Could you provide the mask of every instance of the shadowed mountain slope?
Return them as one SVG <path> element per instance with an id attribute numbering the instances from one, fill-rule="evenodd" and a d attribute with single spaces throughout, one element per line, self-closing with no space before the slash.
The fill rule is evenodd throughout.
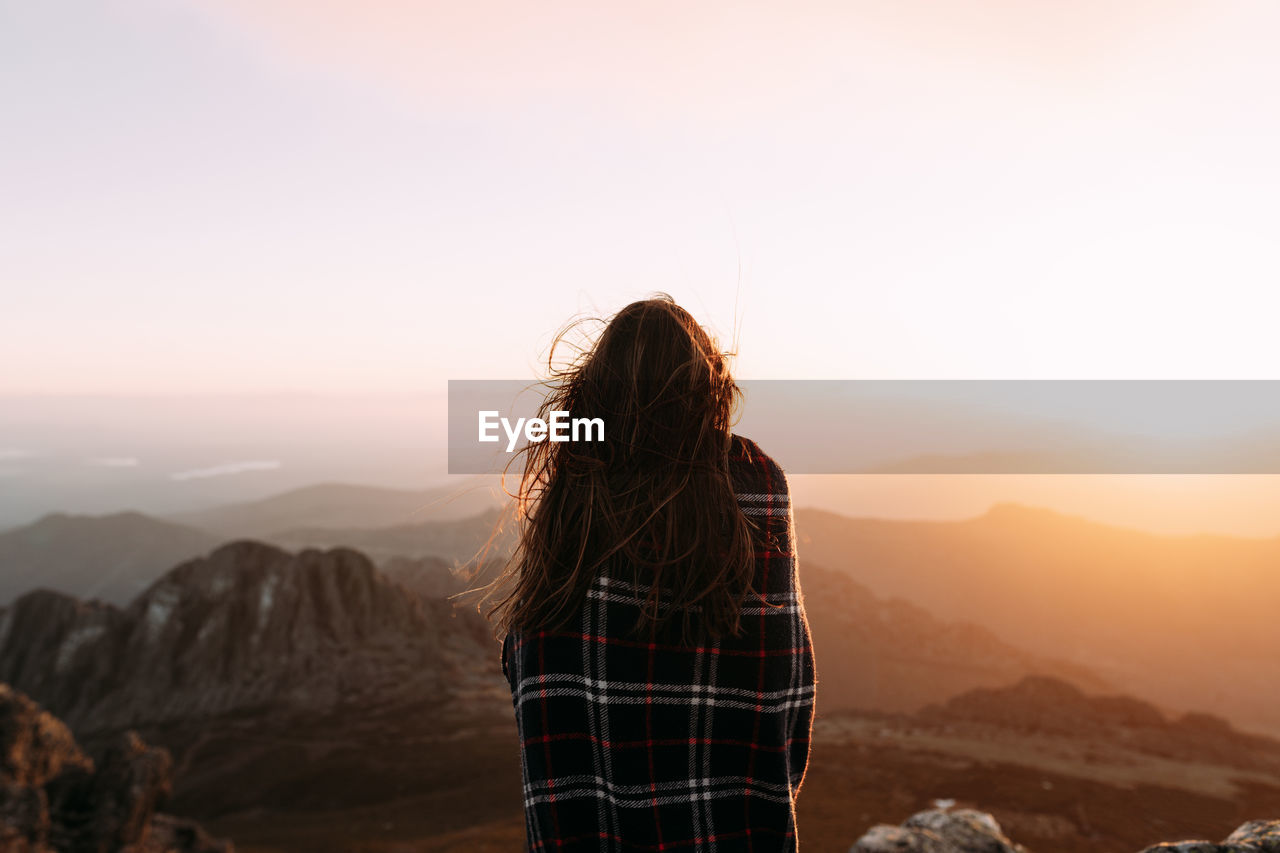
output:
<path id="1" fill-rule="evenodd" d="M 855 519 L 809 509 L 796 513 L 801 567 L 810 561 L 840 569 L 878 595 L 907 599 L 944 619 L 976 622 L 1027 652 L 1064 659 L 1087 667 L 1108 681 L 1173 708 L 1203 708 L 1250 727 L 1280 733 L 1280 571 L 1280 539 L 1246 539 L 1218 536 L 1164 536 L 1104 525 L 1048 511 L 1005 504 L 973 520 L 942 522 Z"/>
<path id="2" fill-rule="evenodd" d="M 821 685 L 821 706 L 824 712 L 846 709 L 872 709 L 886 711 L 910 711 L 976 687 L 1005 685 L 1031 673 L 1054 675 L 1090 690 L 1106 690 L 1109 685 L 1087 668 L 1027 652 L 1004 641 L 985 628 L 972 623 L 940 620 L 928 611 L 902 599 L 882 600 L 845 574 L 807 562 L 800 571 Z"/>

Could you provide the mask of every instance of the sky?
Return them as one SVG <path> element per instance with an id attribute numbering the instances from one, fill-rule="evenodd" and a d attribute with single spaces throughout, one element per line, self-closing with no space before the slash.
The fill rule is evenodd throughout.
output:
<path id="1" fill-rule="evenodd" d="M 1280 379 L 1273 319 L 1280 314 L 1280 60 L 1280 6 L 1269 2 L 969 0 L 580 3 L 233 0 L 0 0 L 0 488 L 0 527 L 54 509 L 159 508 L 257 496 L 327 478 L 410 487 L 443 475 L 443 404 L 448 379 L 534 379 L 556 332 L 575 316 L 603 316 L 656 291 L 669 292 L 734 350 L 737 376 L 755 379 Z M 1010 498 L 1156 529 L 1274 535 L 1275 478 L 912 479 L 904 477 L 796 482 L 811 501 L 860 515 L 963 517 Z"/>
<path id="2" fill-rule="evenodd" d="M 1280 87 L 1280 6 L 1267 2 L 1036 2 L 1008 0 L 751 3 L 295 2 L 291 0 L 0 0 L 0 394 L 442 393 L 447 379 L 533 377 L 557 328 L 581 312 L 605 315 L 656 290 L 669 292 L 738 351 L 737 373 L 749 378 L 1276 378 L 1280 369 L 1273 328 L 1280 304 L 1280 110 L 1273 95 Z"/>

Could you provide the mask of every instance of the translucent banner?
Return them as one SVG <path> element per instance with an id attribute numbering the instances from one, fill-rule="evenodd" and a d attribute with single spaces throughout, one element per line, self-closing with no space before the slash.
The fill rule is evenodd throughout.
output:
<path id="1" fill-rule="evenodd" d="M 753 439 L 789 473 L 805 474 L 1280 474 L 1280 380 L 742 380 L 743 399 L 733 431 Z M 540 422 L 535 418 L 548 390 L 540 384 L 514 380 L 453 380 L 449 382 L 449 470 L 451 474 L 519 472 L 519 449 L 531 441 L 609 440 L 609 418 L 589 418 L 562 411 Z"/>

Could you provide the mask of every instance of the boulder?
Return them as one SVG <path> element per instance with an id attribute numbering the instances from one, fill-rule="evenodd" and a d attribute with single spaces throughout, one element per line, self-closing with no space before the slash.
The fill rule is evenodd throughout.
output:
<path id="1" fill-rule="evenodd" d="M 970 809 L 933 809 L 913 814 L 901 826 L 881 825 L 873 827 L 854 844 L 849 853 L 1026 853 L 1026 849 L 1007 838 L 996 821 L 990 814 Z"/>
<path id="2" fill-rule="evenodd" d="M 915 813 L 899 826 L 883 824 L 873 826 L 851 847 L 849 853 L 1028 853 L 1025 847 L 1007 838 L 991 814 L 970 809 L 937 808 Z M 1248 820 L 1221 842 L 1198 840 L 1160 843 L 1146 848 L 1140 853 L 1280 853 L 1280 819 Z"/>
<path id="3" fill-rule="evenodd" d="M 1200 840 L 1161 843 L 1146 848 L 1140 853 L 1280 853 L 1280 820 L 1264 820 L 1250 820 L 1237 828 L 1223 841 L 1218 843 Z"/>

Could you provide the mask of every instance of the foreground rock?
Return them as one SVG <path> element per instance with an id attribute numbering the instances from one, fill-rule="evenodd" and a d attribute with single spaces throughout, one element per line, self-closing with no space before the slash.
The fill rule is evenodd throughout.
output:
<path id="1" fill-rule="evenodd" d="M 1144 849 L 1141 853 L 1152 853 L 1157 850 L 1166 853 L 1280 853 L 1280 820 L 1254 820 L 1244 823 L 1234 831 L 1220 844 L 1201 840 L 1158 844 Z"/>
<path id="2" fill-rule="evenodd" d="M 22 853 L 234 853 L 231 843 L 212 839 L 195 823 L 155 813 L 169 795 L 172 779 L 172 762 L 168 751 L 147 746 L 132 731 L 118 737 L 97 766 L 80 748 L 65 725 L 20 693 L 0 683 L 0 851 Z"/>
<path id="3" fill-rule="evenodd" d="M 883 824 L 872 827 L 850 849 L 849 853 L 1028 853 L 1027 848 L 1007 838 L 991 814 L 970 809 L 949 810 L 940 808 L 915 813 L 899 826 Z M 1241 825 L 1221 843 L 1205 841 L 1185 841 L 1159 844 L 1145 848 L 1141 853 L 1280 853 L 1280 820 L 1253 820 Z"/>
<path id="4" fill-rule="evenodd" d="M 851 847 L 850 853 L 1026 853 L 1026 849 L 1007 838 L 991 814 L 969 809 L 948 810 L 932 809 L 914 814 L 899 826 L 883 824 L 873 827 Z"/>

